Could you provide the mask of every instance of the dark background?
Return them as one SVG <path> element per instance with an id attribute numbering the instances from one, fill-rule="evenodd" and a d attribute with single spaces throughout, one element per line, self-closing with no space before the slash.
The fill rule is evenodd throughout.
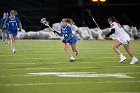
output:
<path id="1" fill-rule="evenodd" d="M 41 18 L 44 17 L 50 22 L 50 25 L 56 22 L 60 22 L 62 18 L 68 17 L 66 18 L 72 18 L 77 26 L 87 26 L 91 28 L 97 27 L 96 26 L 89 15 L 87 11 L 87 9 L 90 9 L 93 16 L 99 25 L 102 29 L 107 27 L 109 26 L 107 22 L 108 17 L 113 15 L 114 16 L 115 16 L 118 21 L 123 25 L 128 24 L 126 25 L 135 26 L 138 28 L 140 28 L 140 0 L 108 0 L 104 3 L 94 3 L 90 1 L 92 0 L 2 0 L 0 3 L 0 18 L 2 18 L 3 12 L 9 11 L 12 9 L 13 9 L 17 10 L 19 18 L 21 19 L 23 26 L 23 28 L 27 31 L 35 31 L 43 29 L 44 27 L 45 26 L 40 23 L 39 23 Z"/>

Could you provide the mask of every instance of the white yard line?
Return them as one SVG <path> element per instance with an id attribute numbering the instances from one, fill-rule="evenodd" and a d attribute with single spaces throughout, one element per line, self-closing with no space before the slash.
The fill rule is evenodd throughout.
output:
<path id="1" fill-rule="evenodd" d="M 6 59 L 0 59 L 1 60 L 22 60 L 35 59 L 54 59 L 52 58 L 47 58 L 43 57 L 45 58 L 42 58 L 38 57 L 40 58 L 34 57 L 35 58 L 31 57 L 29 58 L 21 58 L 9 59 L 4 58 Z"/>
<path id="2" fill-rule="evenodd" d="M 109 74 L 111 73 L 103 74 L 97 74 L 94 72 L 40 72 L 38 73 L 28 73 L 28 75 L 5 75 L 1 76 L 3 75 L 0 76 L 1 78 L 6 77 L 17 77 L 21 76 L 19 77 L 33 76 L 45 76 L 54 75 L 60 77 L 77 77 L 88 78 L 92 77 L 90 78 L 104 77 L 109 77 L 124 78 L 134 78 L 129 76 L 125 73 L 121 73 Z"/>
<path id="3" fill-rule="evenodd" d="M 52 58 L 22 58 L 25 59 L 54 59 Z"/>
<path id="4" fill-rule="evenodd" d="M 34 75 L 1 75 L 0 78 L 13 77 L 29 77 Z"/>
<path id="5" fill-rule="evenodd" d="M 131 66 L 133 65 L 129 66 L 116 66 L 114 67 L 125 68 L 135 68 L 133 67 L 139 68 L 140 66 L 136 65 Z"/>
<path id="6" fill-rule="evenodd" d="M 14 68 L 16 69 L 12 68 L 14 69 L 11 68 L 9 69 L 0 69 L 1 70 L 43 70 L 52 69 L 56 69 L 54 68 Z"/>
<path id="7" fill-rule="evenodd" d="M 0 63 L 0 65 L 20 65 L 33 64 L 38 64 L 36 63 Z M 43 63 L 42 62 L 42 64 L 43 64 Z"/>
<path id="8" fill-rule="evenodd" d="M 28 73 L 25 75 L 0 75 L 0 78 L 11 77 L 22 77 L 37 76 L 48 76 L 52 75 L 60 77 L 77 77 L 81 78 L 79 77 L 84 78 L 96 78 L 101 77 L 99 78 L 103 77 L 101 78 L 105 77 L 109 77 L 122 78 L 134 78 L 127 75 L 130 73 L 105 73 L 107 74 L 103 73 L 104 74 L 101 73 L 97 74 L 99 73 L 91 72 L 39 72 L 37 73 Z"/>
<path id="9" fill-rule="evenodd" d="M 46 67 L 42 68 L 14 68 L 0 69 L 1 70 L 37 70 L 50 69 L 93 69 L 100 68 L 104 68 L 106 67 L 101 67 L 97 66 L 99 67 L 63 67 L 49 68 L 44 68 Z M 125 68 L 123 67 L 127 68 L 131 68 L 129 67 L 134 68 L 139 68 L 140 66 L 113 66 L 119 68 Z M 48 64 L 52 65 L 55 64 L 60 64 L 65 63 L 67 62 L 58 62 L 52 63 L 48 62 L 50 63 L 40 63 L 43 64 L 50 65 Z M 23 63 L 7 63 L 8 64 L 17 64 L 15 65 L 20 64 L 25 64 Z M 27 64 L 41 64 L 39 63 L 24 63 Z M 3 64 L 4 64 L 4 63 L 0 63 Z M 87 63 L 82 63 L 85 64 Z M 94 63 L 94 62 L 93 61 L 93 63 Z M 5 63 L 5 64 L 6 64 L 6 63 Z"/>
<path id="10" fill-rule="evenodd" d="M 44 76 L 53 75 L 60 77 L 95 77 L 93 78 L 100 77 L 110 77 L 123 78 L 134 78 L 129 76 L 125 73 L 110 73 L 104 74 L 106 73 L 102 74 L 98 74 L 97 72 L 97 74 L 94 72 L 39 72 L 37 73 L 27 73 L 30 75 Z"/>
<path id="11" fill-rule="evenodd" d="M 52 62 L 44 62 L 32 63 L 33 62 L 25 63 L 27 62 L 22 63 L 18 62 L 20 63 L 16 62 L 18 63 L 14 62 L 16 63 L 10 62 L 7 63 L 7 62 L 0 63 L 0 65 L 5 65 L 3 64 L 9 65 L 7 64 L 12 65 L 10 64 L 15 65 L 13 64 L 17 65 L 21 65 L 32 64 L 41 64 L 39 65 L 44 64 L 57 64 L 66 63 L 67 64 L 69 62 L 54 62 L 50 61 Z M 91 64 L 96 62 L 77 62 L 75 63 L 82 64 Z M 114 61 L 112 61 L 103 61 L 101 62 L 110 63 Z"/>
<path id="12" fill-rule="evenodd" d="M 94 83 L 99 84 L 106 84 L 119 83 L 140 83 L 140 81 L 107 81 L 103 82 L 70 82 L 58 83 L 54 82 L 56 83 L 24 83 L 10 84 L 11 83 L 5 84 L 0 84 L 1 87 L 21 87 L 24 86 L 22 87 L 27 86 L 42 86 L 55 85 L 74 85 L 78 84 L 76 85 L 85 84 L 96 84 Z M 124 91 L 123 93 L 125 93 Z"/>
<path id="13" fill-rule="evenodd" d="M 1 70 L 37 70 L 50 69 L 89 69 L 94 68 L 92 69 L 101 68 L 103 67 L 65 67 L 51 68 L 47 68 L 43 67 L 45 68 L 14 68 L 4 69 L 0 69 Z"/>
<path id="14" fill-rule="evenodd" d="M 16 57 L 14 56 L 18 57 L 16 56 L 23 56 L 21 55 L 16 55 L 10 54 L 12 55 L 8 54 L 3 55 L 1 54 L 0 56 L 6 56 L 4 57 L 11 56 Z"/>

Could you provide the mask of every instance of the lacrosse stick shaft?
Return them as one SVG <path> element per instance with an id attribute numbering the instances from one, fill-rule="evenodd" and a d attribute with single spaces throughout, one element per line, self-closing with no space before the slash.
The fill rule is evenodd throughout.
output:
<path id="1" fill-rule="evenodd" d="M 99 26 L 92 15 L 90 9 L 88 11 L 89 15 L 92 19 L 98 28 L 101 30 Z"/>
<path id="2" fill-rule="evenodd" d="M 51 25 L 45 24 L 47 26 L 53 31 L 55 30 L 51 27 L 49 26 Z"/>

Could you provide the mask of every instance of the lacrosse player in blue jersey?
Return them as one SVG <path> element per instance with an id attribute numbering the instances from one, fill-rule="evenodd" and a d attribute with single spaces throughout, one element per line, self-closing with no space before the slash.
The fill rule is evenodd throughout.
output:
<path id="1" fill-rule="evenodd" d="M 75 36 L 72 32 L 72 31 L 69 21 L 70 23 L 70 20 L 66 18 L 63 18 L 61 22 L 62 23 L 61 32 L 60 33 L 56 31 L 53 31 L 53 32 L 58 34 L 59 36 L 63 36 L 63 40 L 62 41 L 64 44 L 64 49 L 66 53 L 67 53 L 70 58 L 71 63 L 72 62 L 76 60 L 75 59 L 72 55 L 68 49 L 68 48 L 70 44 L 73 51 L 74 52 L 76 53 L 76 57 L 77 56 L 79 52 L 76 47 L 76 44 L 77 40 Z"/>
<path id="2" fill-rule="evenodd" d="M 7 29 L 3 29 L 4 23 L 5 21 L 8 17 L 8 13 L 6 11 L 3 15 L 3 18 L 1 20 L 1 24 L 0 24 L 2 31 L 2 41 L 4 44 L 8 44 L 9 43 L 8 40 L 8 36 Z"/>
<path id="3" fill-rule="evenodd" d="M 15 39 L 16 35 L 17 37 L 18 28 L 19 26 L 19 31 L 21 31 L 22 27 L 21 21 L 20 20 L 17 16 L 17 12 L 15 10 L 11 10 L 10 13 L 10 15 L 6 20 L 3 28 L 5 28 L 3 29 L 7 28 L 10 39 L 10 42 L 11 48 L 14 54 L 16 52 L 15 45 L 14 47 Z"/>

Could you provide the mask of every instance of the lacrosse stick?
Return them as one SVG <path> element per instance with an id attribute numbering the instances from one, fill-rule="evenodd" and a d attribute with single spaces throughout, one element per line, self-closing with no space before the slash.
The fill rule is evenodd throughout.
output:
<path id="1" fill-rule="evenodd" d="M 95 20 L 91 13 L 90 9 L 87 9 L 87 11 L 89 15 L 92 19 L 96 25 L 99 30 L 98 33 L 99 31 L 99 37 L 98 35 L 99 39 L 105 39 L 103 37 L 105 36 L 102 36 L 103 31 L 101 30 L 98 24 Z"/>
<path id="2" fill-rule="evenodd" d="M 53 31 L 55 30 L 51 27 L 50 28 L 49 22 L 45 19 L 47 18 L 41 18 L 40 23 L 41 23 L 47 26 Z"/>
<path id="3" fill-rule="evenodd" d="M 95 20 L 91 13 L 90 9 L 87 10 L 87 11 L 89 15 L 92 19 L 96 25 L 99 30 L 101 31 L 101 30 L 98 24 Z"/>

